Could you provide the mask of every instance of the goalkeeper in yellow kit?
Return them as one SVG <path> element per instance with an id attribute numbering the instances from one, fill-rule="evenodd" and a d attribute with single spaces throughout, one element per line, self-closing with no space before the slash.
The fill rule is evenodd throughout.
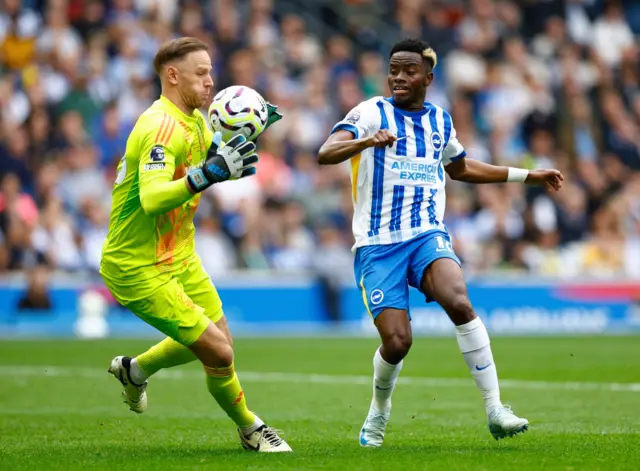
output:
<path id="1" fill-rule="evenodd" d="M 211 61 L 205 44 L 195 38 L 179 38 L 162 45 L 154 60 L 154 66 L 163 86 L 161 96 L 140 116 L 127 142 L 126 151 L 119 165 L 114 187 L 109 232 L 104 246 L 100 271 L 107 286 L 118 302 L 168 337 L 135 358 L 120 356 L 113 359 L 109 370 L 124 386 L 123 396 L 132 411 L 143 413 L 147 407 L 147 379 L 161 369 L 177 366 L 199 359 L 204 365 L 208 390 L 221 407 L 237 425 L 243 448 L 263 452 L 284 452 L 292 450 L 277 433 L 247 408 L 245 398 L 234 369 L 231 339 L 219 296 L 194 249 L 194 215 L 200 199 L 200 192 L 214 184 L 253 175 L 258 157 L 253 143 L 238 135 L 222 146 L 219 132 L 212 135 L 199 108 L 205 104 L 213 86 Z M 270 105 L 270 124 L 282 116 Z"/>

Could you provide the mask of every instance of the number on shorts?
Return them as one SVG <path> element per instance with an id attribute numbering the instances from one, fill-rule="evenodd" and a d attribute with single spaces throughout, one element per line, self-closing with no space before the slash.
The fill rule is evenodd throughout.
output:
<path id="1" fill-rule="evenodd" d="M 453 252 L 452 246 L 450 241 L 441 236 L 437 236 L 436 238 L 438 246 L 438 251 L 446 251 Z"/>

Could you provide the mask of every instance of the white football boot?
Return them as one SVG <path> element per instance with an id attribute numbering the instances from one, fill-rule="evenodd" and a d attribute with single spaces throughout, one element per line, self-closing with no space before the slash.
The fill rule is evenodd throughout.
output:
<path id="1" fill-rule="evenodd" d="M 263 425 L 247 436 L 243 435 L 242 431 L 238 429 L 239 436 L 243 447 L 245 450 L 250 451 L 270 453 L 287 452 L 292 452 L 291 448 L 278 434 L 276 430 L 266 425 Z"/>
<path id="2" fill-rule="evenodd" d="M 390 415 L 390 413 L 385 414 L 378 411 L 371 407 L 361 430 L 359 438 L 360 445 L 363 447 L 380 447 L 383 442 L 386 428 Z"/>
<path id="3" fill-rule="evenodd" d="M 512 412 L 511 407 L 507 405 L 503 405 L 492 410 L 488 415 L 489 423 L 489 429 L 494 438 L 497 440 L 507 437 L 512 437 L 519 433 L 528 431 L 529 423 L 527 419 L 518 417 Z"/>
<path id="4" fill-rule="evenodd" d="M 148 382 L 146 381 L 141 385 L 137 385 L 132 382 L 130 377 L 129 368 L 131 358 L 123 356 L 118 356 L 113 359 L 108 370 L 122 385 L 124 389 L 122 393 L 125 403 L 129 406 L 130 410 L 140 414 L 147 410 L 147 397 L 146 390 Z"/>

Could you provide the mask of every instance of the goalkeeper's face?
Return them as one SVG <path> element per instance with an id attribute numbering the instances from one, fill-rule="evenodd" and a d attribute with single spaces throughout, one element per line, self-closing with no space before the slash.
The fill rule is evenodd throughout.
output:
<path id="1" fill-rule="evenodd" d="M 174 81 L 180 95 L 184 104 L 189 107 L 195 109 L 203 107 L 208 100 L 214 84 L 211 74 L 212 67 L 210 57 L 207 51 L 196 51 L 187 55 L 180 61 L 175 64 Z"/>

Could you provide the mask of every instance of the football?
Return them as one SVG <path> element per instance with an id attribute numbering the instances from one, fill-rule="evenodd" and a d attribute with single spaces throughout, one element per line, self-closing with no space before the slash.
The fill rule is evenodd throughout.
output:
<path id="1" fill-rule="evenodd" d="M 231 86 L 220 91 L 214 98 L 208 110 L 208 116 L 213 132 L 222 132 L 222 137 L 225 142 L 237 135 L 243 135 L 249 140 L 254 140 L 264 131 L 268 118 L 267 103 L 259 93 L 250 87 L 242 86 Z"/>

